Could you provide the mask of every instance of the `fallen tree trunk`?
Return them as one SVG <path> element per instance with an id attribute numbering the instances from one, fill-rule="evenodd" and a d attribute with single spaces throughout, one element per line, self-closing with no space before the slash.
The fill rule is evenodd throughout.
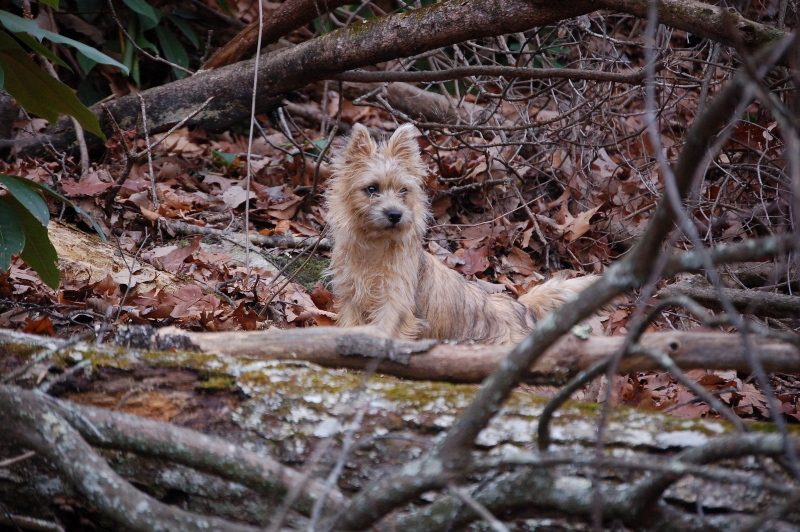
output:
<path id="1" fill-rule="evenodd" d="M 131 287 L 130 295 L 134 295 L 154 289 L 172 292 L 186 285 L 185 281 L 167 272 L 157 270 L 150 264 L 137 260 L 132 256 L 112 247 L 96 238 L 52 220 L 47 226 L 48 235 L 59 256 L 58 268 L 66 279 L 80 279 L 88 283 L 97 283 L 110 274 L 115 283 Z"/>
<path id="2" fill-rule="evenodd" d="M 0 460 L 21 455 L 20 446 L 36 449 L 38 455 L 7 467 L 0 485 L 0 497 L 15 516 L 68 523 L 69 515 L 53 500 L 67 501 L 76 524 L 102 531 L 199 528 L 204 521 L 217 530 L 262 530 L 279 512 L 286 489 L 297 485 L 302 476 L 285 465 L 303 466 L 317 463 L 317 470 L 282 530 L 306 530 L 312 503 L 321 491 L 329 466 L 345 456 L 347 467 L 330 496 L 332 510 L 347 504 L 347 497 L 390 468 L 402 468 L 434 442 L 478 391 L 474 386 L 405 381 L 373 375 L 365 383 L 361 375 L 303 364 L 258 361 L 252 358 L 175 352 L 140 352 L 77 345 L 63 350 L 52 363 L 59 366 L 85 356 L 93 362 L 92 378 L 76 374 L 51 391 L 71 400 L 66 401 L 0 385 L 0 415 L 5 430 L 0 431 Z M 657 494 L 649 530 L 727 530 L 791 493 L 791 484 L 777 469 L 768 475 L 729 459 L 723 467 L 702 467 L 706 462 L 752 454 L 773 455 L 782 452 L 781 435 L 758 433 L 771 427 L 754 422 L 749 434 L 736 434 L 727 423 L 711 419 L 684 420 L 618 407 L 603 439 L 626 458 L 593 460 L 595 407 L 567 403 L 551 423 L 552 453 L 532 453 L 539 416 L 547 399 L 516 392 L 476 441 L 473 478 L 463 489 L 502 520 L 513 521 L 520 511 L 531 526 L 559 526 L 590 519 L 594 489 L 586 474 L 602 465 L 605 519 L 622 518 L 629 528 L 642 527 L 629 520 L 639 495 L 652 479 L 669 475 L 670 484 L 682 476 L 681 482 Z M 374 530 L 415 532 L 444 530 L 449 521 L 459 528 L 480 517 L 451 494 L 433 492 L 408 512 L 403 510 L 374 526 Z M 5 355 L 59 345 L 57 340 L 5 332 L 0 341 L 0 354 Z M 107 405 L 125 412 L 134 410 L 131 385 L 141 397 L 137 413 L 226 435 L 227 442 L 177 427 L 87 405 Z M 203 385 L 222 374 L 233 377 L 239 392 Z M 90 491 L 97 473 L 116 483 L 101 495 Z M 342 456 L 338 440 L 353 425 L 355 446 Z M 780 530 L 798 530 L 796 518 L 787 516 Z M 135 492 L 124 478 L 146 489 L 150 496 Z M 98 455 L 87 444 L 115 451 Z M 691 509 L 701 507 L 710 517 L 697 516 Z M 350 425 L 355 413 L 361 412 L 360 423 Z M 165 418 L 164 403 L 174 405 Z M 126 496 L 114 504 L 113 494 Z M 250 451 L 233 442 L 246 442 Z M 153 386 L 156 375 L 164 382 Z"/>
<path id="3" fill-rule="evenodd" d="M 533 3 L 523 0 L 447 0 L 413 11 L 369 20 L 342 28 L 294 47 L 277 51 L 263 58 L 258 68 L 259 84 L 256 113 L 263 113 L 280 104 L 283 94 L 346 71 L 398 58 L 406 57 L 469 40 L 513 33 L 551 24 L 605 7 L 644 16 L 648 3 L 644 0 L 590 2 L 583 0 L 566 3 Z M 211 97 L 214 101 L 187 123 L 211 130 L 222 130 L 249 118 L 254 61 L 246 61 L 214 70 L 200 72 L 193 76 L 140 93 L 145 102 L 151 132 L 162 131 L 184 119 Z M 690 0 L 665 0 L 659 3 L 660 22 L 727 44 L 734 44 L 740 37 L 748 48 L 754 49 L 785 36 L 783 32 L 745 19 L 719 7 Z M 107 103 L 107 108 L 124 130 L 135 127 L 141 104 L 137 96 L 132 94 Z M 56 133 L 41 138 L 43 143 L 50 143 L 58 149 L 73 149 L 76 143 L 67 119 L 59 122 Z M 114 134 L 110 120 L 97 105 L 91 108 L 99 116 L 101 128 L 108 135 Z M 739 36 L 730 35 L 731 26 L 739 28 Z M 99 139 L 87 134 L 87 140 L 97 145 Z"/>

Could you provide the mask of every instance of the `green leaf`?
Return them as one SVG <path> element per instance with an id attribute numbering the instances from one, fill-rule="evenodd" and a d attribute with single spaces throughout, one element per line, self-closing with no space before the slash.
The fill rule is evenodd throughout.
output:
<path id="1" fill-rule="evenodd" d="M 0 67 L 0 89 L 2 89 L 4 88 L 5 80 L 5 74 L 1 64 Z"/>
<path id="2" fill-rule="evenodd" d="M 168 19 L 176 26 L 193 45 L 195 48 L 199 48 L 200 45 L 198 36 L 192 27 L 182 19 L 172 15 L 168 15 Z"/>
<path id="3" fill-rule="evenodd" d="M 219 150 L 212 150 L 212 155 L 219 158 L 222 165 L 227 166 L 233 164 L 237 157 L 237 154 L 218 151 Z"/>
<path id="4" fill-rule="evenodd" d="M 59 0 L 39 0 L 39 1 L 48 5 L 55 9 L 58 9 L 58 6 Z"/>
<path id="5" fill-rule="evenodd" d="M 0 207 L 0 271 L 8 271 L 10 267 L 12 255 L 19 254 L 24 247 L 25 241 L 25 235 L 20 221 L 13 210 L 9 206 Z"/>
<path id="6" fill-rule="evenodd" d="M 65 62 L 34 38 L 28 34 L 23 32 L 17 32 L 13 34 L 27 46 L 35 52 L 60 65 L 66 68 L 71 72 L 73 71 L 66 62 Z"/>
<path id="7" fill-rule="evenodd" d="M 87 74 L 93 69 L 97 62 L 86 56 L 82 52 L 78 51 L 76 54 L 76 59 L 78 63 L 81 67 L 85 74 Z"/>
<path id="8" fill-rule="evenodd" d="M 148 49 L 155 55 L 159 56 L 160 54 L 158 47 L 146 38 L 143 32 L 144 28 L 135 38 L 138 45 L 143 49 Z"/>
<path id="9" fill-rule="evenodd" d="M 54 290 L 58 289 L 60 278 L 60 273 L 56 266 L 58 258 L 57 253 L 49 238 L 46 227 L 31 215 L 29 211 L 12 196 L 4 196 L 0 198 L 6 205 L 4 209 L 10 208 L 17 216 L 25 237 L 25 242 L 20 257 L 32 268 L 38 273 L 43 282 Z"/>
<path id="10" fill-rule="evenodd" d="M 5 32 L 0 31 L 0 62 L 5 74 L 4 88 L 25 109 L 55 124 L 59 114 L 66 114 L 75 117 L 83 128 L 106 140 L 101 130 L 97 116 L 82 104 L 70 88 L 41 70 L 14 39 Z"/>
<path id="11" fill-rule="evenodd" d="M 33 182 L 26 179 L 16 178 L 0 174 L 0 181 L 28 211 L 44 225 L 48 225 L 50 217 L 47 205 L 28 183 Z"/>
<path id="12" fill-rule="evenodd" d="M 55 43 L 65 44 L 72 47 L 99 63 L 107 64 L 118 67 L 127 75 L 129 70 L 122 64 L 92 47 L 50 31 L 42 29 L 33 21 L 25 19 L 4 11 L 0 11 L 0 22 L 9 30 L 14 33 L 23 32 L 31 34 L 39 40 L 46 39 Z"/>
<path id="13" fill-rule="evenodd" d="M 75 204 L 68 198 L 55 191 L 43 184 L 17 176 L 2 174 L 0 174 L 3 179 L 3 183 L 5 184 L 9 181 L 18 181 L 24 186 L 39 190 L 55 197 L 62 201 L 74 209 L 78 213 L 84 216 L 92 225 L 95 230 L 101 238 L 103 242 L 107 241 L 106 237 L 99 226 L 89 214 Z"/>
<path id="14" fill-rule="evenodd" d="M 161 13 L 143 0 L 122 0 L 133 11 L 146 17 L 156 23 L 159 23 L 161 19 Z"/>
<path id="15" fill-rule="evenodd" d="M 189 62 L 188 54 L 176 36 L 168 29 L 162 26 L 158 26 L 155 30 L 167 60 L 184 68 L 188 68 Z M 185 77 L 186 72 L 173 68 L 175 74 L 178 79 Z"/>
<path id="16" fill-rule="evenodd" d="M 150 17 L 136 13 L 136 17 L 139 21 L 142 31 L 146 31 L 151 30 L 158 26 L 159 23 L 154 21 Z"/>

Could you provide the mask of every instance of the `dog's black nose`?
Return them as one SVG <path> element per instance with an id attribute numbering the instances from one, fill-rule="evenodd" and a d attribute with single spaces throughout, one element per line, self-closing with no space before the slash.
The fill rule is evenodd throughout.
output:
<path id="1" fill-rule="evenodd" d="M 392 224 L 396 224 L 400 221 L 402 217 L 402 213 L 400 211 L 396 210 L 390 210 L 385 212 L 388 219 Z"/>

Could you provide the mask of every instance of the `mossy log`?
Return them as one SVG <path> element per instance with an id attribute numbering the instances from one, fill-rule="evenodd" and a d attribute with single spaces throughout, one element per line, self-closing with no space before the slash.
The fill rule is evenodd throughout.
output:
<path id="1" fill-rule="evenodd" d="M 125 412 L 224 437 L 235 448 L 243 448 L 300 469 L 312 463 L 312 478 L 324 479 L 333 469 L 349 436 L 354 441 L 333 495 L 346 497 L 359 491 L 383 473 L 418 458 L 437 441 L 476 394 L 478 386 L 425 381 L 406 381 L 382 375 L 323 368 L 306 362 L 266 361 L 253 357 L 177 351 L 145 351 L 84 344 L 65 346 L 64 341 L 1 331 L 0 358 L 20 366 L 36 354 L 40 360 L 16 381 L 32 387 L 43 374 L 52 395 L 70 401 L 56 410 L 83 427 L 82 434 L 92 445 L 108 448 L 100 452 L 114 470 L 155 499 L 199 514 L 214 515 L 249 526 L 265 526 L 279 511 L 285 491 L 258 493 L 250 486 L 160 458 L 143 456 L 140 448 L 121 449 L 108 435 L 109 421 L 86 405 Z M 530 531 L 550 518 L 568 530 L 582 529 L 592 497 L 591 462 L 601 406 L 568 402 L 551 422 L 551 452 L 535 454 L 538 419 L 548 398 L 517 391 L 475 442 L 476 460 L 493 461 L 497 467 L 476 471 L 474 479 L 483 483 L 474 496 L 507 521 Z M 65 480 L 51 461 L 36 456 L 1 470 L 0 497 L 12 514 L 53 522 L 57 517 L 67 530 L 79 530 L 81 520 L 101 530 L 119 530 L 120 523 L 92 506 L 75 486 Z M 632 466 L 701 447 L 718 438 L 737 437 L 729 424 L 715 419 L 687 419 L 625 408 L 613 408 L 603 441 L 614 450 L 607 458 Z M 714 480 L 700 467 L 697 476 L 686 476 L 664 492 L 662 503 L 682 515 L 684 507 L 700 507 L 713 514 L 719 530 L 736 524 L 771 504 L 781 495 L 754 482 L 733 485 L 722 476 Z M 440 520 L 454 518 L 457 530 L 477 516 L 445 494 L 419 499 L 417 512 L 403 508 L 375 527 L 379 530 L 445 530 Z M 602 468 L 605 480 L 611 480 L 616 492 L 643 479 L 643 472 L 620 465 Z M 305 529 L 308 509 L 300 506 L 291 511 L 284 522 L 284 530 Z M 515 469 L 512 462 L 563 457 L 566 451 L 573 458 L 532 469 Z M 21 454 L 7 430 L 0 434 L 0 460 Z M 732 462 L 724 470 L 736 480 L 748 462 Z M 550 486 L 547 492 L 531 499 L 532 484 Z M 750 431 L 772 431 L 772 425 L 753 423 Z M 797 529 L 791 517 L 787 517 L 784 530 Z M 654 530 L 671 529 L 661 522 Z M 769 474 L 782 475 L 776 466 Z M 80 363 L 82 370 L 69 371 Z"/>

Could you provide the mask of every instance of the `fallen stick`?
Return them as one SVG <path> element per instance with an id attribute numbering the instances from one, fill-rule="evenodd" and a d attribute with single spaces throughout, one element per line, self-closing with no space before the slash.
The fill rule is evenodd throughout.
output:
<path id="1" fill-rule="evenodd" d="M 779 294 L 754 290 L 747 290 L 722 288 L 722 292 L 730 301 L 736 309 L 742 313 L 765 317 L 780 319 L 800 317 L 800 297 L 791 295 Z M 658 293 L 658 297 L 662 299 L 677 295 L 688 296 L 702 305 L 713 310 L 722 310 L 717 290 L 706 283 L 699 284 L 692 279 L 667 286 Z"/>
<path id="2" fill-rule="evenodd" d="M 339 328 L 335 327 L 317 327 L 240 332 L 198 333 L 170 327 L 156 330 L 153 345 L 155 349 L 167 350 L 172 346 L 186 346 L 185 338 L 201 352 L 224 354 L 252 359 L 305 361 L 332 368 L 366 369 L 376 357 L 388 359 L 380 362 L 377 372 L 408 379 L 469 383 L 479 383 L 491 374 L 514 346 L 502 346 L 437 344 L 430 340 L 412 342 L 389 339 L 376 334 L 372 327 Z M 740 337 L 736 334 L 703 332 L 699 333 L 672 331 L 646 334 L 641 337 L 640 346 L 669 355 L 681 369 L 700 369 L 750 371 Z M 623 345 L 624 337 L 591 337 L 585 341 L 570 333 L 558 341 L 526 375 L 525 382 L 546 385 L 560 385 L 598 361 L 616 353 Z M 800 373 L 800 350 L 788 344 L 763 339 L 753 345 L 753 350 L 760 358 L 767 372 Z M 19 345 L 29 345 L 57 349 L 68 341 L 0 329 L 0 351 Z M 619 374 L 660 369 L 650 357 L 630 355 L 621 362 Z M 119 356 L 117 346 L 92 346 L 93 351 Z M 65 355 L 85 349 L 80 343 L 62 349 Z"/>

